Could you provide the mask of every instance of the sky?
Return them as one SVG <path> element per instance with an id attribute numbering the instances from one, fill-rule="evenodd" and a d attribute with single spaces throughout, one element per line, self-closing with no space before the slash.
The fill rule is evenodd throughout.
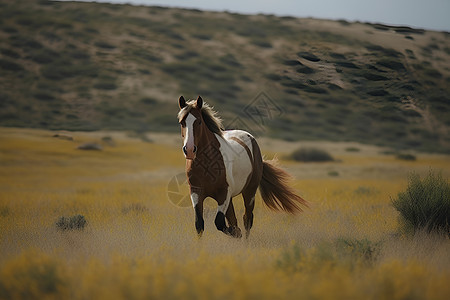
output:
<path id="1" fill-rule="evenodd" d="M 154 1 L 150 0 L 95 0 L 99 2 L 120 3 L 128 3 L 138 5 L 153 5 L 174 7 L 191 8 L 216 11 L 227 11 L 246 14 L 255 14 L 260 13 L 284 16 L 311 17 L 325 19 L 344 19 L 348 21 L 356 21 L 376 23 L 383 23 L 389 25 L 404 25 L 419 28 L 450 32 L 450 0 L 279 0 L 275 1 L 261 0 L 232 0 L 224 1 L 202 0 L 185 1 L 181 0 Z"/>

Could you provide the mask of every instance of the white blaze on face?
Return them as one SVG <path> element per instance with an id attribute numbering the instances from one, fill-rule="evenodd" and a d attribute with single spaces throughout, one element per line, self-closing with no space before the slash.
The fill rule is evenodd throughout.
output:
<path id="1" fill-rule="evenodd" d="M 194 140 L 194 134 L 193 125 L 196 119 L 191 113 L 189 113 L 185 120 L 186 124 L 186 133 L 184 141 L 184 146 L 186 150 L 187 155 L 185 156 L 190 157 L 194 154 L 194 145 L 195 147 Z"/>

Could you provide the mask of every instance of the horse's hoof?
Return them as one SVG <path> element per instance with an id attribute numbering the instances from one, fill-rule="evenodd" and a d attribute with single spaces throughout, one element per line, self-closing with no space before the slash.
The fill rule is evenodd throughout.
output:
<path id="1" fill-rule="evenodd" d="M 236 227 L 228 227 L 225 231 L 226 234 L 231 236 L 235 238 L 241 238 L 242 236 L 242 234 L 240 228 Z"/>

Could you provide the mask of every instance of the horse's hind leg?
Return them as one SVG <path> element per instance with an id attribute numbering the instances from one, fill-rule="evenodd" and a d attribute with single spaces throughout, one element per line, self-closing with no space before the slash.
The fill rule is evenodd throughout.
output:
<path id="1" fill-rule="evenodd" d="M 263 162 L 261 154 L 260 149 L 254 138 L 252 138 L 253 160 L 253 170 L 252 175 L 247 185 L 242 192 L 244 200 L 245 212 L 243 218 L 244 222 L 244 226 L 246 230 L 246 238 L 248 238 L 253 224 L 253 212 L 255 204 L 255 196 L 262 177 L 263 169 Z"/>
<path id="2" fill-rule="evenodd" d="M 226 218 L 228 221 L 229 226 L 226 230 L 225 233 L 237 238 L 241 238 L 242 236 L 241 230 L 238 226 L 234 208 L 233 203 L 231 198 L 230 201 L 228 208 L 226 212 Z"/>
<path id="3" fill-rule="evenodd" d="M 247 189 L 242 193 L 244 200 L 245 212 L 243 217 L 244 225 L 246 232 L 246 238 L 248 238 L 250 233 L 250 230 L 253 224 L 253 212 L 255 204 L 255 201 L 256 189 Z"/>

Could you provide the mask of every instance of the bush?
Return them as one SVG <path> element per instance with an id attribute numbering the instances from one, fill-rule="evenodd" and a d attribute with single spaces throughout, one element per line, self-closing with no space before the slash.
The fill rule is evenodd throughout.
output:
<path id="1" fill-rule="evenodd" d="M 0 299 L 56 299 L 65 298 L 69 296 L 67 292 L 66 270 L 60 261 L 48 255 L 32 250 L 28 250 L 13 258 L 2 263 L 2 270 L 0 274 Z"/>
<path id="2" fill-rule="evenodd" d="M 302 58 L 303 58 L 312 62 L 316 62 L 320 61 L 320 58 L 319 58 L 315 55 L 309 52 L 298 52 L 297 55 Z"/>
<path id="3" fill-rule="evenodd" d="M 42 91 L 38 91 L 40 92 L 36 92 L 34 95 L 35 98 L 42 101 L 54 101 L 55 99 L 55 98 L 52 94 Z"/>
<path id="4" fill-rule="evenodd" d="M 411 154 L 403 153 L 398 153 L 396 156 L 397 159 L 402 160 L 410 161 L 414 161 L 416 160 L 416 156 Z"/>
<path id="5" fill-rule="evenodd" d="M 98 41 L 94 43 L 94 45 L 100 48 L 105 49 L 109 49 L 109 50 L 117 48 L 115 46 L 108 43 L 104 41 Z"/>
<path id="6" fill-rule="evenodd" d="M 83 230 L 86 225 L 87 225 L 87 221 L 83 215 L 74 215 L 76 216 L 68 217 L 61 217 L 56 224 L 56 227 L 60 230 L 66 231 L 67 230 Z"/>
<path id="7" fill-rule="evenodd" d="M 357 240 L 359 239 L 351 239 L 341 238 L 336 241 L 336 249 L 340 257 L 344 258 L 346 257 L 351 258 L 352 261 L 357 260 L 366 264 L 370 265 L 375 262 L 379 255 L 381 251 L 381 242 L 373 242 L 367 239 Z"/>
<path id="8" fill-rule="evenodd" d="M 410 175 L 407 190 L 398 194 L 397 198 L 392 200 L 393 207 L 399 212 L 405 230 L 413 233 L 421 230 L 425 230 L 429 233 L 433 232 L 444 233 L 450 236 L 450 185 L 449 181 L 443 178 L 441 173 L 437 173 L 430 171 L 427 177 L 422 180 L 417 174 Z"/>
<path id="9" fill-rule="evenodd" d="M 295 161 L 308 162 L 319 162 L 334 161 L 334 158 L 328 153 L 326 151 L 314 148 L 301 148 L 296 150 L 291 154 L 289 158 L 295 160 Z"/>
<path id="10" fill-rule="evenodd" d="M 281 269 L 287 271 L 293 272 L 302 271 L 301 264 L 302 261 L 306 259 L 304 251 L 303 251 L 296 243 L 288 247 L 283 251 L 278 259 L 277 258 L 276 265 L 278 269 Z"/>
<path id="11" fill-rule="evenodd" d="M 142 103 L 148 105 L 153 105 L 157 103 L 158 101 L 153 98 L 149 97 L 145 97 L 140 99 L 140 103 Z"/>
<path id="12" fill-rule="evenodd" d="M 255 39 L 251 41 L 252 44 L 262 48 L 272 48 L 272 46 L 271 42 L 266 40 L 260 39 Z"/>
<path id="13" fill-rule="evenodd" d="M 338 177 L 339 176 L 339 172 L 335 171 L 329 171 L 328 174 L 330 177 Z"/>
<path id="14" fill-rule="evenodd" d="M 23 69 L 24 68 L 20 65 L 10 60 L 2 59 L 0 59 L 0 68 L 10 71 L 22 71 Z"/>
<path id="15" fill-rule="evenodd" d="M 276 262 L 276 267 L 279 269 L 289 273 L 302 272 L 313 272 L 325 266 L 327 270 L 338 266 L 353 269 L 358 265 L 367 266 L 371 266 L 378 260 L 382 247 L 382 242 L 374 242 L 367 239 L 357 240 L 359 239 L 338 238 L 336 241 L 323 243 L 314 248 L 307 251 L 299 247 L 296 242 L 282 250 Z"/>
<path id="16" fill-rule="evenodd" d="M 406 70 L 406 69 L 403 64 L 399 61 L 392 59 L 381 59 L 381 60 L 377 62 L 377 64 L 390 69 L 397 71 L 401 71 Z"/>
<path id="17" fill-rule="evenodd" d="M 345 150 L 345 151 L 350 152 L 360 152 L 360 149 L 356 147 L 347 147 Z"/>
<path id="18" fill-rule="evenodd" d="M 67 78 L 71 78 L 79 76 L 80 77 L 97 77 L 98 73 L 98 69 L 95 65 L 91 64 L 73 64 L 65 60 L 60 60 L 44 66 L 41 70 L 42 75 L 46 78 L 52 80 L 62 80 Z"/>
<path id="19" fill-rule="evenodd" d="M 113 82 L 102 81 L 93 85 L 93 86 L 95 89 L 104 90 L 113 90 L 117 89 L 117 85 Z"/>

